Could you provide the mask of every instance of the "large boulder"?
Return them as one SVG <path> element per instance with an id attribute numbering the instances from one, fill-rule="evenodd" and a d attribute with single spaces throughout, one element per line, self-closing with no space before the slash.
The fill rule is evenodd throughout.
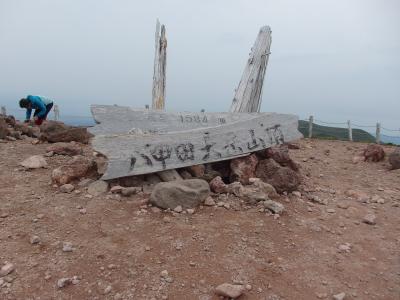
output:
<path id="1" fill-rule="evenodd" d="M 189 208 L 193 208 L 199 205 L 209 196 L 210 192 L 209 186 L 207 182 L 203 180 L 199 179 L 190 179 L 188 180 L 184 180 L 168 182 L 162 182 L 157 184 L 154 188 L 152 193 L 150 197 L 150 203 L 158 207 L 165 209 L 173 209 L 179 206 L 185 209 Z"/>
<path id="2" fill-rule="evenodd" d="M 69 143 L 61 142 L 57 143 L 55 143 L 46 148 L 46 152 L 53 152 L 54 154 L 63 155 L 67 155 L 71 156 L 78 155 L 83 153 L 82 148 L 77 144 L 73 142 Z"/>
<path id="3" fill-rule="evenodd" d="M 393 170 L 396 169 L 400 169 L 400 147 L 397 147 L 389 156 L 389 162 Z"/>
<path id="4" fill-rule="evenodd" d="M 33 126 L 30 125 L 30 123 L 26 123 L 16 122 L 15 127 L 14 125 L 15 130 L 19 131 L 23 134 L 29 137 L 33 137 L 35 138 L 39 137 L 40 133 L 40 131 L 39 127 Z"/>
<path id="5" fill-rule="evenodd" d="M 363 150 L 364 161 L 368 161 L 377 162 L 384 160 L 385 154 L 385 152 L 382 146 L 375 144 L 369 144 L 366 149 Z"/>
<path id="6" fill-rule="evenodd" d="M 256 155 L 252 154 L 245 157 L 236 158 L 231 160 L 230 165 L 231 171 L 230 178 L 230 182 L 239 181 L 243 184 L 249 184 L 249 179 L 255 177 L 255 173 L 256 167 L 258 163 L 258 159 Z"/>
<path id="7" fill-rule="evenodd" d="M 279 145 L 281 146 L 277 146 L 266 149 L 258 152 L 258 155 L 266 159 L 270 158 L 281 165 L 281 166 L 288 167 L 293 170 L 297 172 L 299 168 L 298 164 L 291 159 L 289 155 L 289 149 L 288 145 Z"/>
<path id="8" fill-rule="evenodd" d="M 73 141 L 82 143 L 87 144 L 91 136 L 91 134 L 87 132 L 87 129 L 82 127 L 74 127 L 68 126 L 61 122 L 53 121 L 49 121 L 44 123 L 40 126 L 40 139 L 43 141 L 47 141 L 52 143 L 61 142 L 69 142 Z"/>
<path id="9" fill-rule="evenodd" d="M 44 168 L 48 165 L 44 157 L 40 155 L 35 155 L 26 159 L 20 163 L 20 165 L 27 169 L 33 169 Z"/>
<path id="10" fill-rule="evenodd" d="M 288 167 L 283 167 L 276 162 L 272 159 L 266 159 L 259 162 L 256 171 L 256 176 L 265 182 L 271 184 L 275 188 L 277 192 L 281 193 L 286 192 L 296 191 L 301 182 L 301 178 L 300 175 Z"/>
<path id="11" fill-rule="evenodd" d="M 80 155 L 78 155 L 73 157 L 71 161 L 64 165 L 53 170 L 52 175 L 52 181 L 60 185 L 68 183 L 76 179 L 80 179 L 89 175 L 95 172 L 96 168 L 95 164 L 93 160 Z"/>

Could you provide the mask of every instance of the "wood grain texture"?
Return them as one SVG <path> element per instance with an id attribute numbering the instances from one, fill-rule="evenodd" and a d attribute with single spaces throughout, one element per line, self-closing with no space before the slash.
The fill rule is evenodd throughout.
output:
<path id="1" fill-rule="evenodd" d="M 270 53 L 271 37 L 271 30 L 269 26 L 263 26 L 260 30 L 256 40 L 252 49 L 241 79 L 235 93 L 230 110 L 232 112 L 259 112 L 261 104 L 262 91 L 265 73 Z"/>
<path id="2" fill-rule="evenodd" d="M 160 24 L 158 20 L 156 26 L 155 47 L 154 72 L 153 77 L 152 100 L 152 109 L 164 109 L 165 105 L 165 99 L 166 77 L 166 63 L 167 65 L 166 54 L 167 42 L 165 30 L 165 26 L 161 24 L 161 33 L 160 30 Z"/>
<path id="3" fill-rule="evenodd" d="M 91 111 L 97 125 L 88 129 L 93 134 L 122 134 L 132 132 L 140 131 L 144 133 L 163 133 L 187 130 L 217 126 L 254 118 L 256 114 L 220 113 L 213 113 L 173 112 L 166 112 L 159 110 L 135 109 L 128 107 L 105 105 L 91 105 Z"/>
<path id="4" fill-rule="evenodd" d="M 292 115 L 278 114 L 260 114 L 251 119 L 214 127 L 197 129 L 163 134 L 141 134 L 96 135 L 92 142 L 95 150 L 108 157 L 108 168 L 102 179 L 111 179 L 120 177 L 150 173 L 179 168 L 199 164 L 208 163 L 230 159 L 241 156 L 279 144 L 300 138 L 301 134 L 297 130 L 298 118 Z"/>

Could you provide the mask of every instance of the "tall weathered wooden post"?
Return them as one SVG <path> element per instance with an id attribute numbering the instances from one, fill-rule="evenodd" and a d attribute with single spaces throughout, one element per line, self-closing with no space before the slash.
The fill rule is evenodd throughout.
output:
<path id="1" fill-rule="evenodd" d="M 155 41 L 155 47 L 154 70 L 153 78 L 152 99 L 152 108 L 155 109 L 164 110 L 165 104 L 165 96 L 166 74 L 166 56 L 167 40 L 165 34 L 165 26 L 161 24 L 161 33 L 160 30 L 160 24 L 157 18 Z"/>
<path id="2" fill-rule="evenodd" d="M 167 41 L 165 31 L 165 25 L 160 25 L 158 18 L 156 23 L 155 44 L 154 72 L 153 77 L 152 100 L 152 109 L 159 110 L 165 110 L 165 100 L 166 78 L 166 55 Z M 168 181 L 181 180 L 182 178 L 176 170 L 165 170 L 167 171 L 158 172 L 157 175 L 164 181 Z"/>
<path id="3" fill-rule="evenodd" d="M 261 107 L 263 83 L 269 56 L 270 55 L 271 37 L 271 30 L 269 26 L 263 26 L 260 30 L 251 52 L 241 79 L 235 93 L 235 95 L 229 112 L 259 112 Z"/>

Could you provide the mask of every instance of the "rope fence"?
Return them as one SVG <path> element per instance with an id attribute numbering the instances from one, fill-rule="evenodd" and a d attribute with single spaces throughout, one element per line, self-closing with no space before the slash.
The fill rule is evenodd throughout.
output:
<path id="1" fill-rule="evenodd" d="M 299 123 L 299 130 L 303 129 L 308 133 L 308 137 L 311 138 L 314 136 L 315 125 L 323 124 L 320 126 L 333 127 L 325 125 L 341 126 L 339 128 L 347 129 L 347 137 L 349 141 L 353 141 L 353 129 L 365 128 L 368 129 L 375 129 L 375 142 L 379 145 L 382 141 L 382 136 L 386 139 L 398 139 L 400 144 L 400 129 L 387 128 L 382 126 L 380 122 L 376 123 L 376 125 L 361 125 L 357 123 L 353 123 L 350 119 L 346 122 L 329 122 L 316 119 L 311 115 L 308 120 L 299 120 L 304 122 Z M 389 132 L 389 134 L 381 134 L 384 132 Z M 370 132 L 367 132 L 372 135 L 374 135 Z"/>

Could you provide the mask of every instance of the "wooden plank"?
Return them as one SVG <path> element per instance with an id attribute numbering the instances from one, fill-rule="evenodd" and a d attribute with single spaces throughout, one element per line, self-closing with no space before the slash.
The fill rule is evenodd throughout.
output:
<path id="1" fill-rule="evenodd" d="M 154 71 L 153 78 L 152 101 L 152 109 L 164 109 L 165 105 L 165 95 L 166 73 L 166 55 L 167 41 L 165 33 L 165 26 L 161 24 L 161 33 L 160 30 L 160 24 L 157 19 L 155 42 L 155 48 Z"/>
<path id="2" fill-rule="evenodd" d="M 271 38 L 271 30 L 269 26 L 263 26 L 260 30 L 256 40 L 252 49 L 241 79 L 235 93 L 230 110 L 232 112 L 259 112 L 260 110 L 264 78 L 270 52 Z"/>
<path id="3" fill-rule="evenodd" d="M 163 133 L 188 130 L 199 128 L 204 128 L 222 125 L 254 118 L 257 114 L 218 113 L 208 113 L 201 112 L 197 113 L 189 112 L 166 112 L 159 110 L 135 109 L 128 107 L 105 105 L 91 105 L 91 111 L 97 125 L 88 129 L 93 134 L 120 134 L 138 131 L 139 130 L 144 133 Z"/>
<path id="4" fill-rule="evenodd" d="M 126 176 L 136 175 L 156 172 L 199 164 L 208 163 L 230 159 L 241 156 L 285 142 L 300 138 L 301 134 L 297 131 L 298 119 L 295 115 L 275 114 L 262 114 L 251 119 L 214 127 L 197 129 L 163 134 L 142 134 L 96 135 L 92 142 L 95 150 L 108 157 L 108 168 L 102 179 L 111 179 Z"/>

